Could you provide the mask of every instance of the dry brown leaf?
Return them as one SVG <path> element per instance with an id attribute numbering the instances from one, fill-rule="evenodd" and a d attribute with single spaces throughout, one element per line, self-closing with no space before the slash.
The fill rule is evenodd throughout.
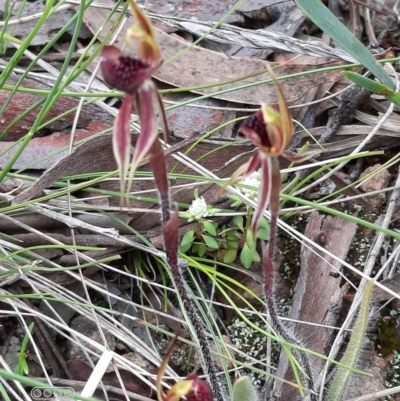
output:
<path id="1" fill-rule="evenodd" d="M 191 87 L 224 81 L 260 72 L 266 70 L 266 62 L 261 60 L 247 59 L 227 56 L 221 53 L 195 46 L 175 60 L 162 66 L 153 76 L 159 80 L 176 87 Z M 233 91 L 227 93 L 214 95 L 215 98 L 241 103 L 256 105 L 263 103 L 276 103 L 275 88 L 273 84 L 253 86 L 245 89 L 235 90 L 238 86 L 246 84 L 255 84 L 270 78 L 266 72 L 254 77 L 244 79 L 237 83 L 232 83 L 205 89 L 198 89 L 191 91 L 200 94 L 211 94 L 221 90 L 229 89 Z M 339 73 L 329 71 L 281 81 L 284 94 L 289 105 L 297 105 L 302 103 L 307 92 L 319 84 L 329 82 L 335 82 L 341 77 Z M 158 31 L 157 36 L 163 58 L 167 61 L 190 44 L 182 39 Z M 110 11 L 102 9 L 95 9 L 91 7 L 85 16 L 85 22 L 92 31 L 97 31 L 103 23 Z M 278 76 L 292 74 L 311 69 L 315 69 L 315 66 L 301 65 L 289 65 L 274 70 Z M 111 22 L 100 33 L 99 38 L 103 40 L 107 31 L 111 28 Z M 122 46 L 124 42 L 124 35 L 120 34 L 116 43 Z M 127 28 L 134 24 L 133 19 L 129 18 L 126 24 Z M 331 66 L 333 63 L 328 63 L 319 66 Z"/>

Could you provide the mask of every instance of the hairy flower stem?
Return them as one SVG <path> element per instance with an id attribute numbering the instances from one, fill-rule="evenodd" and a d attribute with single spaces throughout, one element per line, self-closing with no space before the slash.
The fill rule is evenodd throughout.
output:
<path id="1" fill-rule="evenodd" d="M 271 158 L 270 162 L 271 172 L 271 181 L 270 185 L 272 190 L 270 196 L 270 212 L 271 216 L 270 225 L 270 236 L 268 248 L 268 255 L 270 260 L 273 261 L 275 251 L 277 231 L 277 221 L 279 213 L 280 203 L 280 195 L 279 197 L 281 183 L 281 179 L 279 165 L 277 158 Z"/>
<path id="2" fill-rule="evenodd" d="M 215 398 L 219 401 L 224 401 L 225 398 L 222 387 L 217 375 L 218 372 L 215 363 L 214 358 L 211 352 L 211 349 L 203 323 L 197 311 L 193 301 L 189 295 L 181 270 L 178 264 L 178 256 L 177 252 L 178 246 L 178 216 L 176 210 L 174 214 L 164 226 L 163 233 L 168 264 L 175 282 L 176 287 L 183 304 L 185 310 L 193 327 L 199 342 L 200 348 L 198 351 L 202 356 L 202 363 L 205 375 L 207 374 L 210 386 Z"/>
<path id="3" fill-rule="evenodd" d="M 156 140 L 152 147 L 150 151 L 150 156 L 149 161 L 150 167 L 153 172 L 155 182 L 158 192 L 162 215 L 162 221 L 164 226 L 170 219 L 170 199 L 169 186 L 167 172 L 166 161 L 164 151 L 160 141 Z"/>
<path id="4" fill-rule="evenodd" d="M 280 179 L 279 164 L 277 158 L 271 158 L 271 168 L 272 172 L 271 177 L 270 213 L 271 214 L 270 223 L 270 238 L 267 250 L 264 253 L 263 261 L 264 279 L 264 292 L 266 303 L 271 320 L 272 326 L 277 333 L 286 341 L 304 348 L 302 341 L 281 322 L 278 316 L 278 309 L 273 295 L 274 283 L 274 274 L 275 268 L 273 260 L 275 251 L 277 232 L 277 221 L 279 213 L 279 199 Z M 314 384 L 310 358 L 307 354 L 300 352 L 295 352 L 299 354 L 301 365 L 307 376 L 305 382 L 308 389 L 311 390 L 310 397 L 310 401 L 316 401 L 316 396 L 314 393 Z"/>
<path id="5" fill-rule="evenodd" d="M 153 172 L 155 181 L 159 195 L 162 213 L 164 245 L 166 250 L 167 260 L 176 287 L 190 322 L 193 327 L 199 342 L 200 347 L 199 352 L 202 357 L 202 363 L 204 371 L 207 374 L 211 389 L 214 395 L 218 401 L 224 401 L 224 397 L 221 384 L 218 379 L 216 366 L 211 352 L 211 348 L 202 321 L 190 296 L 186 287 L 185 281 L 178 263 L 178 247 L 179 235 L 177 210 L 171 218 L 170 213 L 170 198 L 164 151 L 158 139 L 153 145 L 150 154 L 150 166 Z"/>

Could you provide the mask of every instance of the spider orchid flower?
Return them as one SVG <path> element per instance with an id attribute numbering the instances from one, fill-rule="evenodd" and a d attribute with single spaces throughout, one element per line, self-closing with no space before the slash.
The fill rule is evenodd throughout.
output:
<path id="1" fill-rule="evenodd" d="M 236 171 L 231 178 L 230 183 L 244 180 L 261 167 L 261 182 L 257 205 L 253 218 L 252 225 L 252 232 L 256 233 L 260 223 L 264 211 L 269 204 L 270 206 L 271 215 L 277 215 L 279 211 L 279 195 L 281 182 L 278 157 L 281 156 L 293 162 L 298 162 L 303 161 L 312 156 L 310 153 L 301 155 L 285 152 L 293 137 L 294 130 L 291 116 L 279 84 L 274 79 L 277 92 L 278 104 L 272 106 L 266 105 L 262 105 L 261 109 L 246 119 L 239 128 L 239 135 L 243 136 L 251 140 L 257 148 L 254 154 L 250 160 Z"/>
<path id="2" fill-rule="evenodd" d="M 119 112 L 114 124 L 113 139 L 113 149 L 120 173 L 122 200 L 125 193 L 125 178 L 130 167 L 129 181 L 127 187 L 127 194 L 131 190 L 134 173 L 140 163 L 146 155 L 153 156 L 159 153 L 159 146 L 154 144 L 158 142 L 158 132 L 156 120 L 156 111 L 154 105 L 154 100 L 163 119 L 165 141 L 168 141 L 168 131 L 165 114 L 161 98 L 154 84 L 151 80 L 151 75 L 162 63 L 159 49 L 156 41 L 155 32 L 150 21 L 133 0 L 128 0 L 131 9 L 137 24 L 129 29 L 125 36 L 127 47 L 136 47 L 137 59 L 124 55 L 118 47 L 111 45 L 105 46 L 102 51 L 101 69 L 105 82 L 112 88 L 125 92 Z M 138 110 L 141 126 L 141 130 L 131 159 L 130 116 L 135 103 Z"/>
<path id="3" fill-rule="evenodd" d="M 175 337 L 170 343 L 163 361 L 158 372 L 156 385 L 157 387 L 158 401 L 180 401 L 181 397 L 186 397 L 187 401 L 213 401 L 214 396 L 208 384 L 204 381 L 198 378 L 196 374 L 190 374 L 183 380 L 176 383 L 168 390 L 167 394 L 164 393 L 162 387 L 162 377 L 164 374 L 169 360 L 177 341 L 177 337 Z"/>

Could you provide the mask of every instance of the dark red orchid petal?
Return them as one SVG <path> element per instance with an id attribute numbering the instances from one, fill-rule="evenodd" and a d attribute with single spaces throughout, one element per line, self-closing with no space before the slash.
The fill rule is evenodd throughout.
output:
<path id="1" fill-rule="evenodd" d="M 248 177 L 258 169 L 261 163 L 259 151 L 257 149 L 249 161 L 242 165 L 233 173 L 231 177 L 221 188 L 218 192 L 216 196 L 220 196 L 227 186 L 232 185 L 238 182 L 243 180 Z"/>
<path id="2" fill-rule="evenodd" d="M 113 149 L 115 158 L 119 168 L 121 199 L 121 207 L 123 203 L 125 192 L 125 181 L 129 167 L 131 157 L 130 156 L 131 146 L 130 123 L 130 115 L 132 111 L 134 99 L 130 94 L 126 94 L 122 102 L 120 110 L 115 120 L 113 136 Z"/>
<path id="3" fill-rule="evenodd" d="M 186 395 L 187 401 L 213 401 L 214 397 L 212 392 L 207 382 L 204 381 L 198 378 L 196 374 L 189 374 L 186 379 L 189 380 L 193 380 L 192 385 L 191 391 Z"/>
<path id="4" fill-rule="evenodd" d="M 247 118 L 241 125 L 239 129 L 239 134 L 246 137 L 252 141 L 256 146 L 271 147 L 271 144 L 268 137 L 267 133 L 267 129 L 262 110 L 258 110 L 258 111 Z"/>
<path id="5" fill-rule="evenodd" d="M 102 51 L 101 69 L 105 82 L 112 88 L 123 91 L 130 94 L 135 94 L 138 89 L 146 80 L 150 78 L 154 68 L 140 60 L 124 56 L 119 48 L 115 46 L 105 46 Z"/>
<path id="6" fill-rule="evenodd" d="M 158 138 L 158 131 L 156 117 L 153 102 L 153 96 L 156 90 L 154 84 L 149 79 L 138 89 L 137 102 L 141 126 L 141 130 L 138 137 L 134 151 L 131 167 L 128 185 L 128 191 L 129 193 L 132 187 L 133 178 L 137 168 L 141 162 L 148 154 L 153 145 Z"/>
<path id="7" fill-rule="evenodd" d="M 252 230 L 254 234 L 256 234 L 261 220 L 264 212 L 266 209 L 269 203 L 271 195 L 271 190 L 273 190 L 271 183 L 271 158 L 261 155 L 261 184 L 258 198 L 257 205 L 252 221 Z M 278 191 L 279 194 L 279 188 Z"/>

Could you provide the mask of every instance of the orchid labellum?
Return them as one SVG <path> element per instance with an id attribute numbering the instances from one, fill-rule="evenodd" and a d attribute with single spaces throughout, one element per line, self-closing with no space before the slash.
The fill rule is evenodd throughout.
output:
<path id="1" fill-rule="evenodd" d="M 151 75 L 162 63 L 159 49 L 157 44 L 154 30 L 150 21 L 133 0 L 128 0 L 131 9 L 136 21 L 136 25 L 128 30 L 125 37 L 126 45 L 137 49 L 137 59 L 124 55 L 118 47 L 111 45 L 105 46 L 102 51 L 101 69 L 105 82 L 112 88 L 125 92 L 119 112 L 114 124 L 113 141 L 113 148 L 120 175 L 122 200 L 124 194 L 130 192 L 135 171 L 145 156 L 155 159 L 155 154 L 160 155 L 159 149 L 161 145 L 158 139 L 158 133 L 154 100 L 163 119 L 165 140 L 168 140 L 168 132 L 165 114 L 161 98 L 154 84 L 151 80 Z M 141 130 L 131 158 L 130 116 L 136 103 L 141 125 Z M 130 168 L 127 190 L 125 193 L 125 178 Z"/>
<path id="2" fill-rule="evenodd" d="M 235 182 L 240 180 L 244 180 L 261 167 L 261 184 L 257 207 L 254 214 L 252 224 L 252 231 L 256 233 L 260 223 L 263 213 L 268 205 L 270 205 L 271 216 L 277 215 L 279 208 L 279 195 L 281 183 L 278 159 L 281 156 L 291 161 L 297 162 L 305 160 L 311 156 L 310 154 L 304 155 L 298 155 L 286 152 L 286 150 L 292 139 L 294 131 L 291 116 L 284 97 L 278 82 L 274 80 L 277 91 L 278 104 L 272 106 L 266 105 L 262 105 L 261 109 L 246 119 L 239 128 L 239 134 L 251 140 L 257 148 L 251 159 L 237 170 L 232 177 L 231 182 Z"/>

